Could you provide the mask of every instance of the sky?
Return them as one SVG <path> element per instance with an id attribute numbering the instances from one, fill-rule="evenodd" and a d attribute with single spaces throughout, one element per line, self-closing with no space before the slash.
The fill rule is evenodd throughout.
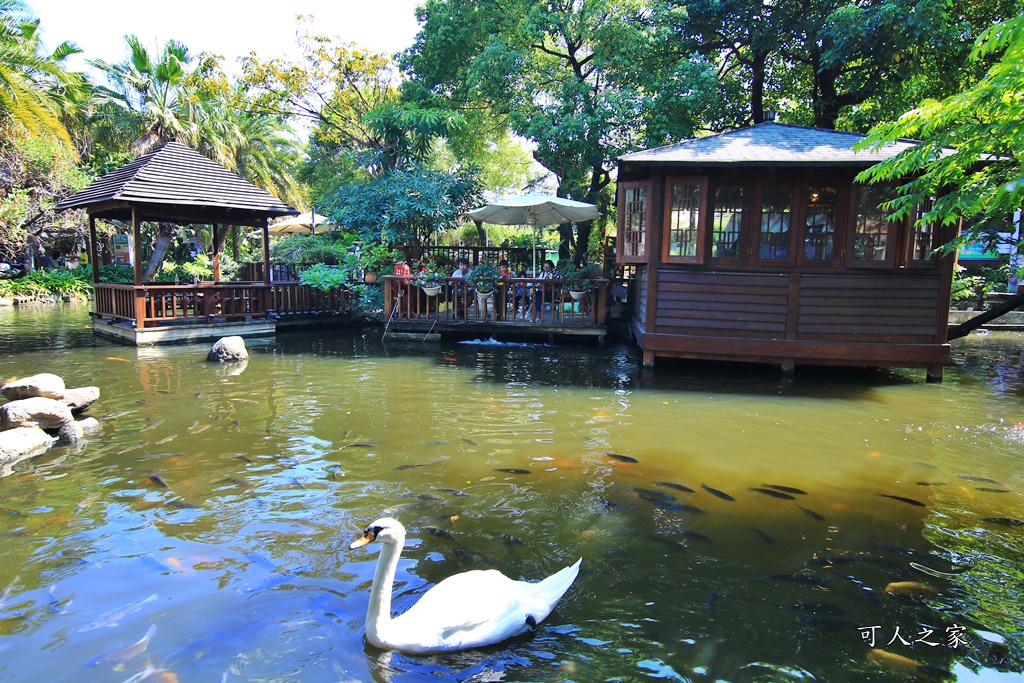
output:
<path id="1" fill-rule="evenodd" d="M 178 0 L 168 3 L 155 3 L 142 0 L 25 0 L 31 13 L 39 18 L 44 45 L 51 49 L 66 39 L 76 43 L 85 53 L 69 62 L 73 70 L 88 70 L 83 60 L 99 59 L 112 63 L 123 61 L 127 54 L 123 36 L 134 32 L 148 48 L 155 49 L 171 39 L 184 43 L 194 55 L 207 50 L 225 56 L 224 67 L 232 73 L 239 73 L 238 58 L 255 51 L 260 58 L 298 56 L 296 37 L 298 14 L 313 15 L 315 33 L 355 43 L 374 51 L 393 53 L 410 46 L 418 30 L 414 10 L 424 0 L 294 0 L 261 2 L 233 0 Z"/>

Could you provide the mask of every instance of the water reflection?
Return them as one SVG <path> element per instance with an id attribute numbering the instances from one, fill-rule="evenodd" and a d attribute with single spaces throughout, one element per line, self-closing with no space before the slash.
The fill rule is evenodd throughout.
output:
<path id="1" fill-rule="evenodd" d="M 0 570 L 0 677 L 11 680 L 60 680 L 79 672 L 96 681 L 122 681 L 151 667 L 151 680 L 376 680 L 802 680 L 937 680 L 951 671 L 960 679 L 1022 669 L 1021 567 L 1024 509 L 1019 454 L 1024 432 L 1016 358 L 1020 337 L 968 339 L 942 385 L 926 385 L 915 372 L 801 372 L 788 388 L 774 372 L 684 364 L 645 373 L 630 346 L 383 345 L 376 333 L 343 331 L 282 335 L 271 345 L 250 347 L 250 364 L 238 375 L 204 362 L 206 347 L 186 346 L 144 350 L 100 344 L 70 351 L 43 342 L 67 332 L 38 331 L 32 350 L 0 360 L 2 377 L 57 370 L 78 385 L 98 385 L 103 395 L 92 411 L 105 425 L 78 453 L 59 447 L 0 480 L 0 531 L 6 559 Z M 399 517 L 410 531 L 396 579 L 395 610 L 402 611 L 431 585 L 461 570 L 497 568 L 514 578 L 540 577 L 583 556 L 579 581 L 536 634 L 479 651 L 426 658 L 378 651 L 362 643 L 362 626 L 377 553 L 346 550 L 360 528 L 385 513 Z M 152 624 L 158 628 L 145 649 L 116 666 L 82 664 L 140 642 Z M 954 648 L 946 639 L 960 626 L 966 641 Z M 871 655 L 873 647 L 915 663 Z"/>

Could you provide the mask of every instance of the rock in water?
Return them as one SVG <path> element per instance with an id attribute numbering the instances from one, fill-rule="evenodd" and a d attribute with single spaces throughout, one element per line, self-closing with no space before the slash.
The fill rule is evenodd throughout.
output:
<path id="1" fill-rule="evenodd" d="M 49 373 L 42 373 L 6 383 L 0 388 L 0 392 L 8 399 L 12 401 L 36 397 L 44 397 L 59 400 L 63 398 L 65 390 L 64 380 L 60 376 Z"/>
<path id="2" fill-rule="evenodd" d="M 98 387 L 91 386 L 85 387 L 66 389 L 63 393 L 62 397 L 58 399 L 68 405 L 72 412 L 76 414 L 84 410 L 99 398 L 100 392 Z"/>
<path id="3" fill-rule="evenodd" d="M 65 443 L 76 443 L 80 441 L 87 435 L 99 430 L 101 424 L 94 418 L 86 418 L 79 421 L 72 421 L 67 423 L 59 430 L 58 435 L 61 441 Z"/>
<path id="4" fill-rule="evenodd" d="M 0 428 L 9 429 L 20 427 L 38 427 L 45 430 L 58 430 L 66 424 L 74 420 L 70 408 L 61 401 L 42 397 L 34 397 L 10 402 L 0 408 Z"/>
<path id="5" fill-rule="evenodd" d="M 248 359 L 248 353 L 242 336 L 231 336 L 229 337 L 224 337 L 215 342 L 208 354 L 207 361 L 220 363 L 244 361 Z"/>
<path id="6" fill-rule="evenodd" d="M 0 432 L 0 462 L 9 461 L 40 454 L 49 449 L 55 439 L 38 427 L 29 426 L 15 428 Z"/>

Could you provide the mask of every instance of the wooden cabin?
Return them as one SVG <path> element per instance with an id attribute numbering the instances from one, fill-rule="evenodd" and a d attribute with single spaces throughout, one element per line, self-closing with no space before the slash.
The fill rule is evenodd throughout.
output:
<path id="1" fill-rule="evenodd" d="M 853 179 L 861 171 L 915 144 L 909 140 L 888 144 L 876 151 L 855 151 L 862 135 L 771 122 L 624 156 L 619 159 L 617 264 L 636 267 L 630 290 L 630 324 L 648 366 L 665 357 L 772 363 L 790 372 L 797 364 L 926 368 L 928 380 L 938 380 L 951 355 L 945 338 L 954 257 L 935 257 L 932 250 L 952 238 L 956 230 L 916 224 L 916 216 L 890 223 L 879 206 L 892 188 L 857 184 Z"/>

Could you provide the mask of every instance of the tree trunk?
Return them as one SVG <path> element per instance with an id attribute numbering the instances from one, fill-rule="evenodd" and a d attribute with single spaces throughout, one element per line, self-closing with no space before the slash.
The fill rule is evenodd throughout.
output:
<path id="1" fill-rule="evenodd" d="M 47 254 L 38 235 L 30 234 L 27 239 L 27 245 L 33 258 L 35 265 L 40 269 L 45 270 L 54 269 L 56 265 L 52 258 Z"/>
<path id="2" fill-rule="evenodd" d="M 754 56 L 752 63 L 752 74 L 750 88 L 750 99 L 752 120 L 755 125 L 764 122 L 764 88 L 766 69 L 765 64 L 767 55 L 763 53 L 759 53 Z"/>
<path id="3" fill-rule="evenodd" d="M 143 282 L 149 282 L 153 280 L 161 267 L 171 244 L 171 241 L 175 233 L 176 225 L 172 223 L 159 223 L 153 251 L 149 261 L 143 271 L 142 278 Z M 135 249 L 141 249 L 141 244 L 136 244 Z"/>

